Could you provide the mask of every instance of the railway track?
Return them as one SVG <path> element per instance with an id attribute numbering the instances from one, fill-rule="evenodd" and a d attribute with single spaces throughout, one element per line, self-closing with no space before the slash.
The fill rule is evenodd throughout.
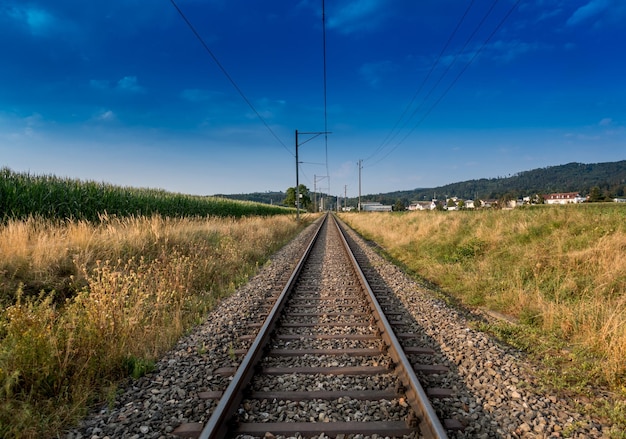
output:
<path id="1" fill-rule="evenodd" d="M 412 330 L 414 322 L 408 321 L 383 282 L 377 280 L 358 253 L 355 257 L 335 218 L 328 214 L 319 224 L 319 228 L 286 285 L 275 298 L 259 306 L 259 323 L 250 325 L 250 333 L 239 338 L 240 346 L 232 347 L 232 356 L 240 358 L 238 367 L 224 367 L 212 372 L 231 378 L 230 383 L 224 392 L 203 392 L 202 398 L 220 400 L 206 424 L 193 423 L 180 425 L 173 433 L 183 437 L 216 438 L 242 436 L 339 436 L 361 435 L 365 436 L 447 438 L 447 431 L 462 428 L 458 421 L 438 419 L 428 399 L 452 397 L 450 390 L 433 387 L 423 389 L 417 375 L 445 373 L 445 368 L 429 362 L 433 350 L 419 345 L 417 336 Z"/>

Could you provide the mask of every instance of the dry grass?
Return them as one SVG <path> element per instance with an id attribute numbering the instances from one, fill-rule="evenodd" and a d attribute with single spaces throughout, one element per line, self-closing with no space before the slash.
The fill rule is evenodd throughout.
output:
<path id="1" fill-rule="evenodd" d="M 436 284 L 469 306 L 485 307 L 515 317 L 527 331 L 522 331 L 529 339 L 519 341 L 528 348 L 546 355 L 548 350 L 558 350 L 560 355 L 565 355 L 579 382 L 607 385 L 614 390 L 626 392 L 626 245 L 626 207 L 613 205 L 587 205 L 527 209 L 444 212 L 415 212 L 397 215 L 383 214 L 343 214 L 344 219 L 368 238 L 377 242 L 393 257 L 421 276 Z"/>
<path id="2" fill-rule="evenodd" d="M 120 379 L 129 375 L 140 376 L 151 368 L 154 360 L 212 307 L 217 301 L 247 279 L 260 263 L 297 233 L 301 227 L 289 217 L 226 219 L 168 219 L 155 216 L 151 218 L 103 218 L 99 225 L 75 221 L 56 224 L 42 220 L 10 221 L 0 228 L 0 277 L 4 308 L 0 314 L 0 437 L 48 437 L 81 415 L 89 404 L 100 397 Z"/>

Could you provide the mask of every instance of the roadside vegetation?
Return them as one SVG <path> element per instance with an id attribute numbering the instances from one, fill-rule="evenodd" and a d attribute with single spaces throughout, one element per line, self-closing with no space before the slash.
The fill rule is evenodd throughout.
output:
<path id="1" fill-rule="evenodd" d="M 573 206 L 539 206 L 509 210 L 488 210 L 447 212 L 365 213 L 342 214 L 341 218 L 367 238 L 379 244 L 388 256 L 399 262 L 413 274 L 438 288 L 444 296 L 458 305 L 499 313 L 509 317 L 492 323 L 476 322 L 477 328 L 491 332 L 507 342 L 526 351 L 543 364 L 542 376 L 545 386 L 576 396 L 581 402 L 581 409 L 613 420 L 618 431 L 626 430 L 626 206 L 605 203 Z"/>
<path id="2" fill-rule="evenodd" d="M 122 380 L 143 375 L 153 368 L 156 360 L 182 335 L 201 321 L 220 299 L 230 294 L 308 223 L 308 218 L 298 224 L 289 210 L 275 207 L 273 216 L 255 204 L 233 201 L 213 203 L 210 217 L 187 213 L 185 199 L 158 191 L 141 193 L 138 199 L 123 192 L 132 190 L 67 180 L 18 175 L 2 169 L 0 196 L 3 210 L 0 225 L 0 404 L 0 438 L 55 437 L 85 414 L 91 405 L 112 399 Z M 172 216 L 155 214 L 166 210 L 160 206 L 150 215 L 139 215 L 135 207 L 170 203 Z M 74 206 L 75 210 L 36 210 L 44 202 L 55 207 L 54 200 Z M 108 192 L 112 206 L 120 200 L 133 207 L 124 215 L 105 204 Z M 196 197 L 199 203 L 212 204 Z"/>

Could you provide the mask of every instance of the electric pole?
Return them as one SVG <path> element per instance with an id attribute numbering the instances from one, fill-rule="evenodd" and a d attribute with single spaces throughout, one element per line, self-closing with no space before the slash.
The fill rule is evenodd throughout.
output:
<path id="1" fill-rule="evenodd" d="M 347 185 L 344 185 L 344 210 L 348 209 L 347 208 Z"/>
<path id="2" fill-rule="evenodd" d="M 314 173 L 314 210 L 317 214 L 318 209 L 317 208 L 317 198 L 316 189 L 316 185 L 317 179 L 316 181 L 316 176 Z"/>
<path id="3" fill-rule="evenodd" d="M 297 129 L 295 131 L 295 149 L 296 171 L 296 197 L 297 219 L 298 223 L 300 219 L 300 204 L 299 181 L 299 164 L 300 164 L 298 156 L 299 146 L 301 146 L 298 139 L 299 134 L 309 135 L 313 136 L 301 143 L 303 144 L 317 137 L 322 134 L 329 134 L 330 132 L 323 131 L 321 132 L 305 132 L 299 133 Z"/>
<path id="4" fill-rule="evenodd" d="M 362 160 L 359 160 L 358 163 L 358 168 L 359 174 L 358 172 L 359 178 L 359 191 L 358 208 L 359 213 L 361 210 L 361 176 L 362 164 Z"/>

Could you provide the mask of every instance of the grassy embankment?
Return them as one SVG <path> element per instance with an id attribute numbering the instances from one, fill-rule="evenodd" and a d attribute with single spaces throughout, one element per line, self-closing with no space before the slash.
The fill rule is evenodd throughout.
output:
<path id="1" fill-rule="evenodd" d="M 408 212 L 400 214 L 343 214 L 342 218 L 366 237 L 380 244 L 387 254 L 418 276 L 434 284 L 457 301 L 469 307 L 480 307 L 506 314 L 518 320 L 513 324 L 505 321 L 480 327 L 531 353 L 543 363 L 543 382 L 554 389 L 594 397 L 593 389 L 608 388 L 614 393 L 614 399 L 608 403 L 598 398 L 584 409 L 612 418 L 618 429 L 626 429 L 626 206 L 610 204 L 521 208 L 510 211 L 492 210 L 444 212 Z"/>
<path id="2" fill-rule="evenodd" d="M 210 207 L 214 216 L 183 218 L 184 210 L 171 219 L 160 215 L 127 217 L 100 215 L 97 222 L 75 219 L 11 218 L 6 214 L 0 228 L 0 352 L 0 437 L 52 437 L 83 415 L 91 403 L 113 397 L 119 381 L 129 376 L 141 376 L 152 368 L 156 359 L 205 315 L 218 301 L 246 280 L 267 257 L 291 239 L 301 228 L 290 215 L 244 216 L 256 213 L 260 207 L 243 203 L 229 202 Z M 70 202 L 67 193 L 60 195 L 60 180 L 53 180 L 53 188 L 35 182 L 42 198 L 59 197 L 68 204 L 78 204 L 90 212 L 88 197 L 82 196 Z M 89 194 L 87 189 L 70 180 L 70 192 Z M 7 184 L 6 180 L 0 183 L 0 194 L 5 200 Z M 37 204 L 19 191 L 21 202 Z M 143 197 L 141 202 L 147 209 L 151 197 Z M 240 218 L 233 218 L 233 208 L 239 213 Z M 80 209 L 72 217 L 81 219 Z M 152 202 L 163 203 L 157 196 Z"/>

